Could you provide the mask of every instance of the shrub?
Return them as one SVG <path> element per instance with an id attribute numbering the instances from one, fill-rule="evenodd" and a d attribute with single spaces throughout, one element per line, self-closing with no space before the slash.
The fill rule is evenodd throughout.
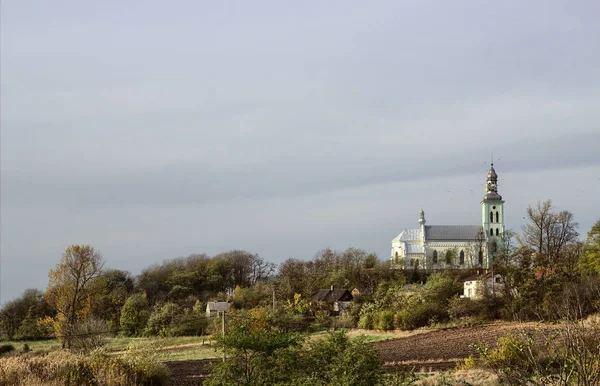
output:
<path id="1" fill-rule="evenodd" d="M 384 310 L 386 311 L 381 311 L 379 314 L 377 328 L 380 330 L 385 330 L 385 331 L 394 329 L 394 312 L 392 311 Z"/>
<path id="2" fill-rule="evenodd" d="M 376 324 L 376 317 L 377 313 L 375 308 L 375 304 L 367 304 L 363 306 L 360 312 L 360 315 L 358 323 L 358 328 L 369 329 L 373 329 Z"/>
<path id="3" fill-rule="evenodd" d="M 418 303 L 410 305 L 399 312 L 399 316 L 402 322 L 402 329 L 407 330 L 411 330 L 422 327 L 427 326 L 430 320 L 442 320 L 438 317 L 443 314 L 443 310 L 438 309 L 435 304 L 423 303 L 416 302 Z"/>
<path id="4" fill-rule="evenodd" d="M 14 346 L 11 344 L 5 344 L 0 346 L 0 355 L 2 355 L 11 352 L 15 350 Z"/>
<path id="5" fill-rule="evenodd" d="M 450 300 L 448 308 L 448 313 L 451 319 L 458 319 L 466 317 L 478 316 L 482 316 L 483 310 L 483 305 L 481 301 L 464 298 L 463 299 L 455 297 Z"/>
<path id="6" fill-rule="evenodd" d="M 31 350 L 28 344 L 26 342 L 23 346 L 22 352 L 25 353 L 27 353 L 31 351 Z"/>
<path id="7" fill-rule="evenodd" d="M 89 352 L 103 346 L 107 343 L 107 339 L 110 334 L 106 321 L 91 318 L 84 321 L 78 321 L 74 326 L 72 332 L 71 349 L 75 351 L 84 352 Z"/>

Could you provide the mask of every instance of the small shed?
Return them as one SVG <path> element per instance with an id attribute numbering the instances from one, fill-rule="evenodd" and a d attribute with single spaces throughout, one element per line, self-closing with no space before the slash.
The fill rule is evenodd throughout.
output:
<path id="1" fill-rule="evenodd" d="M 217 316 L 220 312 L 224 311 L 228 311 L 231 306 L 231 303 L 227 302 L 209 302 L 207 303 L 206 312 L 206 316 L 209 317 Z"/>

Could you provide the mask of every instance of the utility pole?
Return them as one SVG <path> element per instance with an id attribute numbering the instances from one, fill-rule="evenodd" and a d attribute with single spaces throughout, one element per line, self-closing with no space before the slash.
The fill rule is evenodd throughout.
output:
<path id="1" fill-rule="evenodd" d="M 273 285 L 272 294 L 272 305 L 273 313 L 275 313 L 275 285 Z"/>
<path id="2" fill-rule="evenodd" d="M 225 337 L 225 311 L 222 311 L 222 334 L 223 340 Z M 226 360 L 225 344 L 223 344 L 223 362 L 227 361 Z M 225 343 L 224 340 L 223 343 Z"/>

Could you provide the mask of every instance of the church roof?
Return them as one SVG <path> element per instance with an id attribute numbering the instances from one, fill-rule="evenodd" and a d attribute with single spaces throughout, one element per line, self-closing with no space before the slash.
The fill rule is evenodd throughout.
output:
<path id="1" fill-rule="evenodd" d="M 407 244 L 406 247 L 406 253 L 409 254 L 421 254 L 425 253 L 424 246 L 422 245 Z"/>
<path id="2" fill-rule="evenodd" d="M 451 225 L 447 226 L 426 226 L 426 240 L 477 240 L 481 237 L 482 231 L 482 226 L 458 225 Z"/>
<path id="3" fill-rule="evenodd" d="M 420 229 L 404 229 L 393 241 L 416 241 L 420 240 L 421 236 L 420 233 Z"/>

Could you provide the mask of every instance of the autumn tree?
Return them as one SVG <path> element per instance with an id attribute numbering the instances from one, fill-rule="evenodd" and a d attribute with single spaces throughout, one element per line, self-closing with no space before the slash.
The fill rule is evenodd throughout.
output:
<path id="1" fill-rule="evenodd" d="M 71 348 L 72 336 L 76 322 L 87 319 L 94 293 L 91 289 L 91 282 L 101 273 L 104 263 L 100 253 L 90 246 L 86 245 L 71 245 L 64 252 L 60 262 L 55 269 L 49 271 L 49 281 L 46 293 L 46 297 L 50 305 L 54 307 L 57 313 L 56 321 L 57 333 L 61 340 L 63 347 Z"/>
<path id="2" fill-rule="evenodd" d="M 592 227 L 588 233 L 578 266 L 578 267 L 582 272 L 590 274 L 600 275 L 600 220 L 598 220 Z"/>

